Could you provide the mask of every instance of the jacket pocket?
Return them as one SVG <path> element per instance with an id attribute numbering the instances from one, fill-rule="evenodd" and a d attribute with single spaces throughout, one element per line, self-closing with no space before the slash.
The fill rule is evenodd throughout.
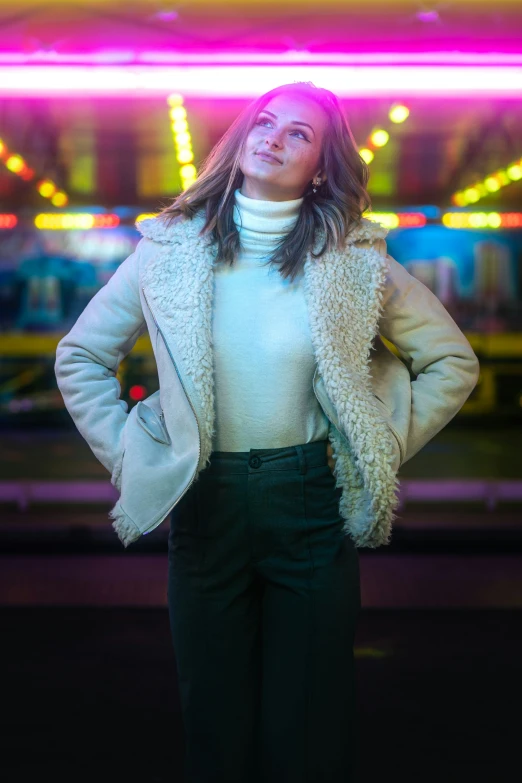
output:
<path id="1" fill-rule="evenodd" d="M 371 385 L 373 395 L 381 407 L 387 424 L 396 441 L 400 454 L 401 464 L 408 460 L 407 446 L 411 415 L 411 382 L 409 369 L 383 342 L 379 335 L 375 343 L 371 358 Z"/>
<path id="2" fill-rule="evenodd" d="M 138 402 L 136 413 L 138 422 L 147 433 L 155 440 L 166 445 L 171 445 L 171 439 L 165 424 L 163 412 L 160 404 L 158 391 L 145 400 Z"/>
<path id="3" fill-rule="evenodd" d="M 396 442 L 399 456 L 399 463 L 396 468 L 397 471 L 404 462 L 405 454 L 405 447 L 401 437 L 397 430 L 392 423 L 392 413 L 386 402 L 374 393 L 373 392 L 375 398 L 380 404 L 384 408 L 386 423 Z"/>

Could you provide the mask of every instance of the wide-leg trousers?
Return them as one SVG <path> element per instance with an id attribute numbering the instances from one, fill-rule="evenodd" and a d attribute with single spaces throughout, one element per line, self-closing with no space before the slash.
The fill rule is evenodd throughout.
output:
<path id="1" fill-rule="evenodd" d="M 168 580 L 169 617 L 176 662 L 185 739 L 185 783 L 354 783 L 358 747 L 356 689 L 353 649 L 356 625 L 361 606 L 358 552 L 350 536 L 345 533 L 338 509 L 340 493 L 327 461 L 327 439 L 290 447 L 239 452 L 212 452 L 210 463 L 175 507 L 170 518 Z"/>

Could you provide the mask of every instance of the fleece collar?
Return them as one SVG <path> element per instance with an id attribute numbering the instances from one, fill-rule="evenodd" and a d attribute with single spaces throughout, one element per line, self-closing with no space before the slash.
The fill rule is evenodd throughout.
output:
<path id="1" fill-rule="evenodd" d="M 145 219 L 136 223 L 137 228 L 141 235 L 154 241 L 164 244 L 172 243 L 176 244 L 187 235 L 196 236 L 202 228 L 205 222 L 205 214 L 200 210 L 191 221 L 178 216 L 168 224 L 163 218 L 157 217 Z M 373 221 L 363 218 L 360 225 L 350 233 L 349 243 L 365 240 L 375 241 L 388 235 L 388 229 Z"/>

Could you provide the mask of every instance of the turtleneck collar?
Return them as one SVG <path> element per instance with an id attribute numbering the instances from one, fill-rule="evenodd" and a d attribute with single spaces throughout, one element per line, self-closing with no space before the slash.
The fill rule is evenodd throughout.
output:
<path id="1" fill-rule="evenodd" d="M 270 246 L 274 246 L 280 241 L 282 237 L 292 229 L 298 217 L 303 198 L 286 201 L 268 201 L 249 198 L 241 194 L 240 190 L 236 188 L 233 218 L 240 235 L 241 244 L 244 249 L 253 251 L 262 249 L 262 253 L 268 251 Z"/>

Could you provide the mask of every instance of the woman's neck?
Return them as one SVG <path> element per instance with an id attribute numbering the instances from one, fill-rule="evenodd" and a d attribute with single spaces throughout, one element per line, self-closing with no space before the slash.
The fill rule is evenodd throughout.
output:
<path id="1" fill-rule="evenodd" d="M 243 195 L 238 188 L 235 192 L 234 222 L 239 232 L 242 246 L 249 247 L 256 245 L 268 246 L 277 244 L 285 234 L 291 230 L 298 218 L 303 198 L 286 201 L 267 201 L 259 199 L 252 199 Z"/>
<path id="2" fill-rule="evenodd" d="M 245 177 L 239 189 L 241 194 L 251 199 L 264 201 L 283 202 L 297 200 L 301 197 L 294 187 L 289 191 L 284 191 L 279 187 L 271 187 L 269 183 L 265 184 L 249 180 Z"/>

